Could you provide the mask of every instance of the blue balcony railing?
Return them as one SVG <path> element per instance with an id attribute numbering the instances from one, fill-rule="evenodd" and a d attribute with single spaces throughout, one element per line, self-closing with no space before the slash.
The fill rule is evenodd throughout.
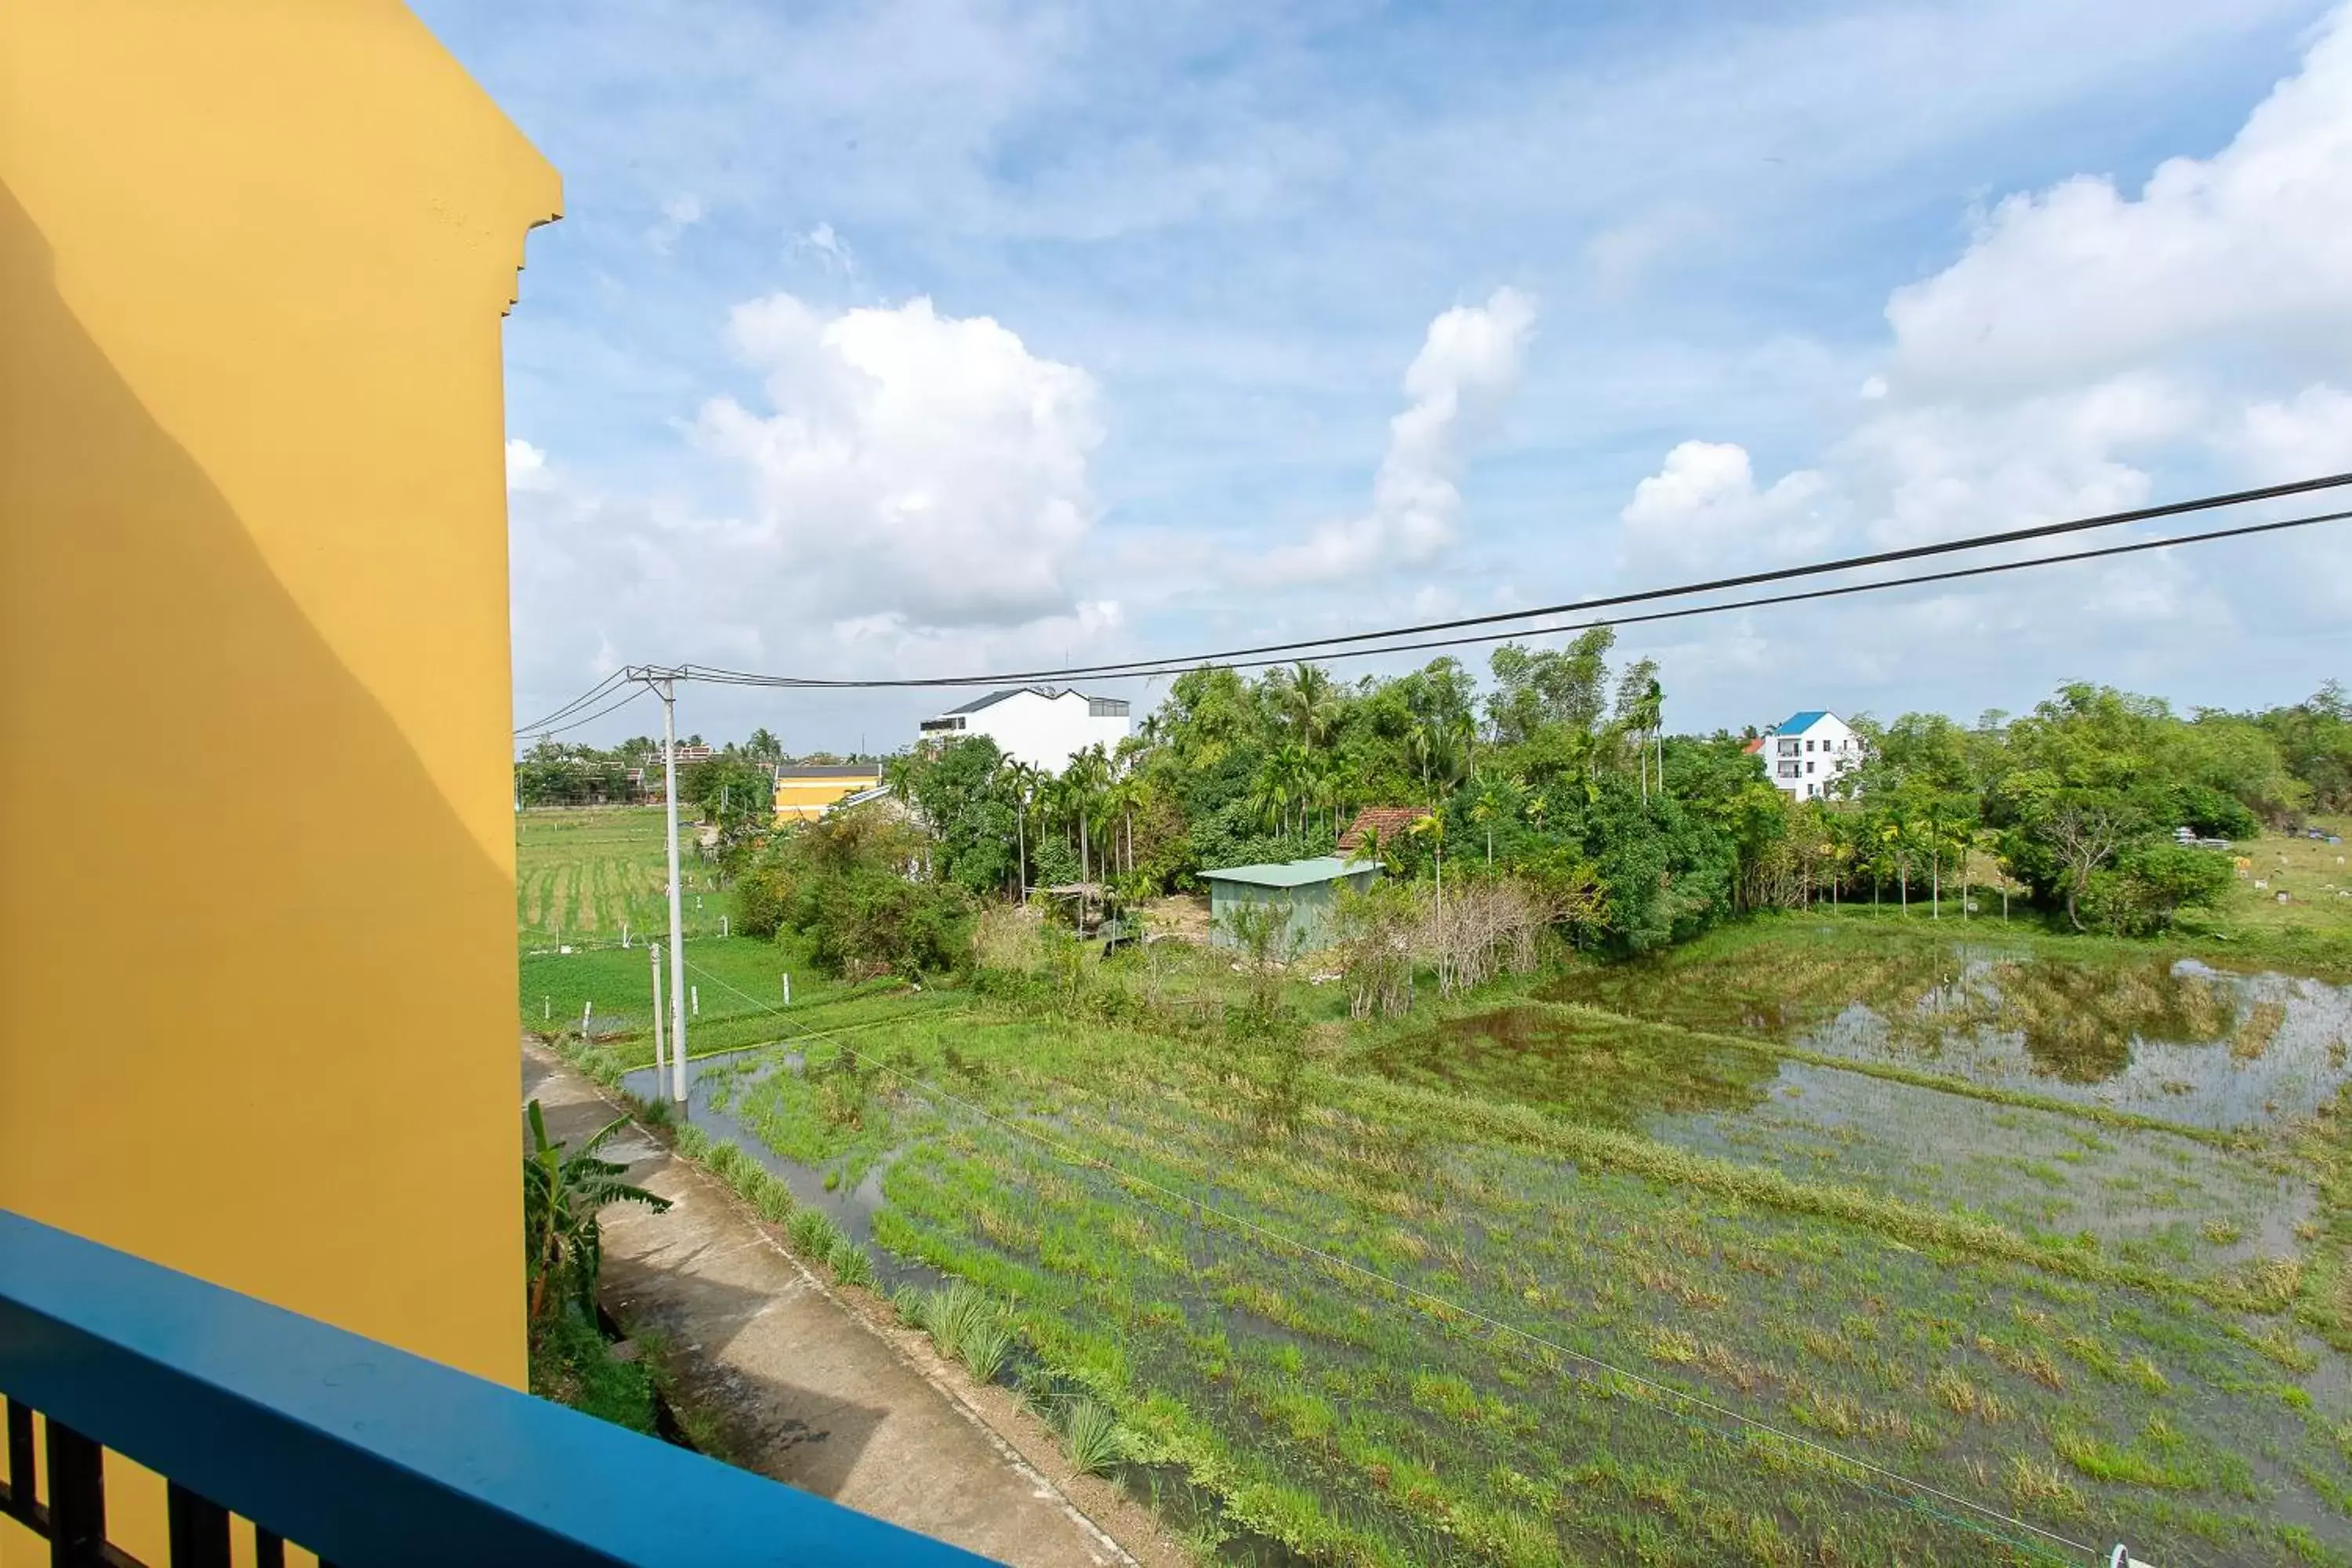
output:
<path id="1" fill-rule="evenodd" d="M 6 1478 L 0 1510 L 47 1540 L 58 1568 L 136 1568 L 136 1561 L 108 1542 L 102 1456 L 110 1449 L 166 1478 L 172 1568 L 227 1568 L 233 1520 L 251 1525 L 260 1564 L 281 1563 L 289 1540 L 343 1568 L 530 1564 L 562 1565 L 971 1564 L 983 1559 L 773 1482 L 0 1210 L 0 1396 L 5 1396 Z M 47 1496 L 35 1497 L 35 1413 L 41 1416 Z"/>

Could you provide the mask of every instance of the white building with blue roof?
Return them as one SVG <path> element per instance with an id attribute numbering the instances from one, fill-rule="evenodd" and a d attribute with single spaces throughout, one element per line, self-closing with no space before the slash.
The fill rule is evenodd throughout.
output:
<path id="1" fill-rule="evenodd" d="M 1804 710 L 1796 713 L 1760 737 L 1750 748 L 1763 756 L 1769 782 L 1795 800 L 1830 796 L 1833 781 L 1860 764 L 1864 755 L 1864 742 L 1844 721 L 1828 710 Z"/>

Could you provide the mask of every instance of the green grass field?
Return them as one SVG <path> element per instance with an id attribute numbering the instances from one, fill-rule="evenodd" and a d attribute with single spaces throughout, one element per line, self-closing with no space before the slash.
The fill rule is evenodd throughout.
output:
<path id="1" fill-rule="evenodd" d="M 523 948 L 620 942 L 625 925 L 633 938 L 667 930 L 665 817 L 659 806 L 530 810 L 518 814 L 518 931 Z M 719 931 L 725 905 L 714 868 L 695 855 L 689 826 L 681 838 L 682 925 L 689 934 Z"/>
<path id="2" fill-rule="evenodd" d="M 1334 1563 L 1948 1563 L 2095 1562 L 2122 1539 L 2174 1565 L 2352 1563 L 2352 1110 L 2342 1090 L 2344 994 L 2314 981 L 2187 969 L 2148 946 L 1885 922 L 1790 917 L 1731 930 L 1654 963 L 1521 979 L 1382 1025 L 1348 1023 L 1335 987 L 1291 984 L 1297 1026 L 1237 1032 L 1217 1020 L 1243 989 L 1221 954 L 1160 949 L 963 994 L 795 984 L 795 1016 L 749 1004 L 696 1037 L 779 1044 L 705 1066 L 704 1136 L 737 1137 L 774 1171 L 880 1184 L 871 1237 L 900 1260 L 983 1289 L 1018 1334 L 1000 1375 L 1054 1409 L 1082 1394 L 1116 1409 L 1137 1490 L 1184 1478 L 1222 1502 L 1196 1537 Z M 698 970 L 758 995 L 788 949 L 709 942 L 689 951 Z M 637 971 L 603 953 L 532 961 L 525 984 L 569 977 L 618 1008 Z M 2257 1096 L 2292 1079 L 2320 1090 L 2323 1113 L 2263 1115 Z M 2189 1089 L 2116 1098 L 2154 1060 Z M 635 1037 L 596 1051 L 608 1072 L 649 1058 Z M 2009 1056 L 1956 1048 L 1979 1033 L 2018 1040 Z"/>
<path id="3" fill-rule="evenodd" d="M 698 1091 L 687 1140 L 848 1283 L 868 1277 L 870 1242 L 891 1279 L 964 1281 L 1012 1337 L 972 1362 L 1051 1413 L 1090 1400 L 1118 1414 L 1117 1472 L 1139 1495 L 1213 1500 L 1181 1519 L 1203 1561 L 1360 1563 L 2099 1564 L 2117 1540 L 2167 1568 L 2352 1563 L 2352 996 L 2328 962 L 2270 970 L 2281 953 L 2333 952 L 2332 847 L 2277 841 L 2315 895 L 2281 907 L 2244 885 L 2210 927 L 2161 944 L 2070 936 L 2037 922 L 1849 908 L 1754 920 L 1638 964 L 1571 964 L 1375 1023 L 1350 1021 L 1340 985 L 1285 983 L 1286 1025 L 1246 1024 L 1230 956 L 1171 942 L 1105 961 L 1016 935 L 970 990 L 823 980 L 800 945 L 701 936 L 688 944 Z M 601 1021 L 573 1053 L 610 1080 L 651 1061 L 649 961 L 642 946 L 526 955 L 520 1003 L 529 1027 Z"/>

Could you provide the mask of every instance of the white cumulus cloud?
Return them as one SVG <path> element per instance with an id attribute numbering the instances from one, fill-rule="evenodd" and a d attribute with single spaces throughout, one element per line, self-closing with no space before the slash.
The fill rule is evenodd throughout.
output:
<path id="1" fill-rule="evenodd" d="M 1402 382 L 1410 405 L 1391 420 L 1387 452 L 1375 477 L 1371 509 L 1366 513 L 1324 524 L 1300 543 L 1276 549 L 1261 564 L 1263 574 L 1280 583 L 1333 581 L 1363 574 L 1384 566 L 1427 561 L 1455 538 L 1463 505 L 1457 483 L 1470 450 L 1495 429 L 1517 388 L 1521 363 L 1535 318 L 1534 300 L 1516 289 L 1497 288 L 1483 305 L 1454 307 L 1435 317 Z"/>
<path id="2" fill-rule="evenodd" d="M 2352 343 L 2352 315 L 2344 309 L 2352 274 L 2352 10 L 2339 11 L 2307 49 L 2300 72 L 2278 83 L 2226 148 L 2210 158 L 2176 157 L 2161 164 L 2134 198 L 2104 175 L 2084 174 L 1998 204 L 1966 254 L 1944 271 L 1892 295 L 1885 311 L 1895 335 L 1895 382 L 1906 391 L 2003 387 L 2105 372 L 2178 347 L 2230 339 L 2233 349 L 2262 342 L 2288 352 L 2340 353 Z"/>
<path id="3" fill-rule="evenodd" d="M 1641 480 L 1622 512 L 1624 556 L 1629 564 L 1690 566 L 1759 554 L 1783 554 L 1817 546 L 1829 535 L 1813 512 L 1824 489 L 1822 476 L 1814 470 L 1795 470 L 1760 489 L 1755 482 L 1749 454 L 1738 444 L 1685 440 L 1668 453 L 1659 472 Z"/>
<path id="4" fill-rule="evenodd" d="M 550 489 L 553 481 L 544 450 L 521 438 L 510 438 L 505 446 L 508 489 L 511 492 L 539 490 Z"/>
<path id="5" fill-rule="evenodd" d="M 1068 572 L 1088 541 L 1097 511 L 1088 486 L 1087 459 L 1102 439 L 1096 384 L 1084 370 L 1033 355 L 1016 334 L 991 319 L 942 316 L 927 299 L 827 315 L 784 293 L 738 306 L 730 335 L 741 359 L 761 372 L 769 410 L 753 410 L 727 396 L 705 404 L 695 428 L 705 448 L 739 461 L 751 476 L 758 529 L 779 584 L 820 580 L 830 613 L 837 617 L 888 616 L 910 626 L 1009 625 L 1076 611 Z"/>
<path id="6" fill-rule="evenodd" d="M 2352 394 L 2322 383 L 2305 388 L 2291 399 L 2261 401 L 2245 409 L 2241 426 L 2225 440 L 2251 479 L 2258 482 L 2281 482 L 2352 469 Z"/>

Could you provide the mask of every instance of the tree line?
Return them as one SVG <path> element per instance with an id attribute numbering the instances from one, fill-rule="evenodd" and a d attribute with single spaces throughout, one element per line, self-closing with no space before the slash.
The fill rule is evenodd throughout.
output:
<path id="1" fill-rule="evenodd" d="M 1216 868 L 1327 854 L 1361 806 L 1403 806 L 1404 826 L 1363 848 L 1401 879 L 1451 891 L 1505 878 L 1518 889 L 1504 904 L 1559 911 L 1559 931 L 1581 945 L 1634 953 L 1682 941 L 1750 910 L 1842 901 L 1943 902 L 1994 894 L 2074 928 L 2146 933 L 2219 898 L 2231 879 L 2228 857 L 2173 842 L 2177 831 L 2230 840 L 2352 805 L 2352 703 L 2334 682 L 2303 702 L 2257 712 L 2177 711 L 2162 700 L 2070 683 L 2022 715 L 1990 712 L 1969 724 L 1935 714 L 1853 720 L 1864 757 L 1819 800 L 1792 800 L 1770 784 L 1754 733 L 1669 734 L 1660 671 L 1650 659 L 1614 662 L 1612 633 L 1600 627 L 1559 648 L 1499 647 L 1482 679 L 1452 657 L 1396 676 L 1342 680 L 1310 662 L 1253 675 L 1213 666 L 1184 673 L 1129 739 L 1047 773 L 1004 756 L 984 735 L 923 742 L 884 762 L 885 779 L 911 813 L 896 826 L 772 827 L 763 798 L 730 773 L 770 737 L 721 752 L 679 792 L 723 826 L 729 868 L 753 884 L 742 928 L 850 926 L 865 933 L 835 946 L 845 963 L 935 966 L 951 961 L 958 912 L 1034 888 L 1078 883 L 1129 902 L 1191 888 Z M 916 934 L 897 946 L 876 933 L 896 924 Z"/>

